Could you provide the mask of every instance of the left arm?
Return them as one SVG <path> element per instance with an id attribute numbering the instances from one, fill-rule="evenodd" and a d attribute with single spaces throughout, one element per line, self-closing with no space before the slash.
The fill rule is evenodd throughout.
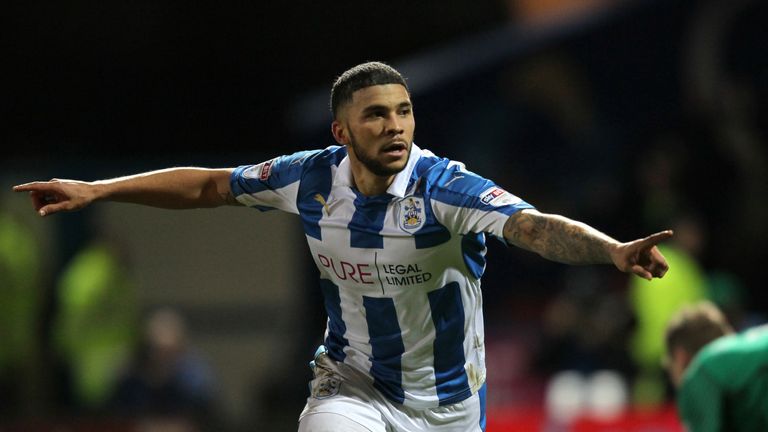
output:
<path id="1" fill-rule="evenodd" d="M 655 245 L 672 236 L 672 231 L 668 230 L 634 241 L 623 243 L 583 223 L 558 215 L 544 214 L 532 209 L 525 209 L 511 215 L 504 226 L 503 235 L 508 243 L 537 253 L 543 257 L 555 261 L 570 264 L 590 264 L 613 263 L 620 271 L 632 273 L 649 280 L 655 277 L 662 277 L 668 269 L 666 261 Z"/>

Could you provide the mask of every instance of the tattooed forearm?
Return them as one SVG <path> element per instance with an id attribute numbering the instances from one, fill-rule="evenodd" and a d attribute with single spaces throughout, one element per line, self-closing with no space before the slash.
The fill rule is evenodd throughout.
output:
<path id="1" fill-rule="evenodd" d="M 612 262 L 609 252 L 610 247 L 619 243 L 610 237 L 585 224 L 558 215 L 544 214 L 531 210 L 526 210 L 517 213 L 510 217 L 504 228 L 504 237 L 511 244 L 535 252 L 548 259 L 569 264 L 587 264 L 608 263 Z"/>

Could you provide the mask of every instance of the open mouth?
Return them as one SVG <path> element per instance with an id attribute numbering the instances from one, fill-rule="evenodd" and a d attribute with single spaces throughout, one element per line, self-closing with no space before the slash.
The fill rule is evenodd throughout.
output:
<path id="1" fill-rule="evenodd" d="M 407 146 L 405 142 L 394 142 L 386 145 L 382 148 L 382 152 L 390 154 L 401 154 L 407 150 Z"/>

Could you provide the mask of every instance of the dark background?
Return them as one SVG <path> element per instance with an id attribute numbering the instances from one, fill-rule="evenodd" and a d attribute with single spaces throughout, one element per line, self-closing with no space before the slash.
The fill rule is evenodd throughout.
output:
<path id="1" fill-rule="evenodd" d="M 473 2 L 472 7 L 449 1 L 437 6 L 419 2 L 394 1 L 376 5 L 348 2 L 165 2 L 143 1 L 110 4 L 77 1 L 51 5 L 47 2 L 22 2 L 6 7 L 5 45 L 6 97 L 8 127 L 4 139 L 15 143 L 12 155 L 39 157 L 112 157 L 130 152 L 145 157 L 195 158 L 197 154 L 218 154 L 222 150 L 247 154 L 257 149 L 273 148 L 282 151 L 299 146 L 291 135 L 291 123 L 284 113 L 299 96 L 318 87 L 328 88 L 334 77 L 350 66 L 372 58 L 393 61 L 457 39 L 462 35 L 502 25 L 506 16 L 500 3 L 485 1 Z"/>
<path id="2" fill-rule="evenodd" d="M 639 198 L 631 165 L 646 158 L 643 170 L 654 171 L 654 150 L 682 162 L 674 180 L 685 211 L 703 212 L 707 228 L 716 234 L 710 249 L 728 256 L 726 262 L 750 278 L 759 278 L 756 263 L 723 249 L 744 249 L 758 256 L 754 233 L 742 233 L 746 199 L 763 200 L 744 191 L 761 190 L 766 156 L 761 144 L 765 129 L 768 56 L 762 47 L 768 37 L 761 23 L 767 8 L 759 2 L 742 2 L 721 32 L 714 23 L 703 46 L 717 53 L 713 73 L 691 64 L 694 17 L 709 3 L 695 0 L 618 2 L 583 17 L 537 26 L 528 22 L 522 2 L 493 1 L 439 3 L 394 1 L 383 4 L 340 2 L 203 3 L 199 2 L 15 2 L 4 6 L 2 108 L 0 139 L 4 144 L 4 161 L 20 168 L 27 164 L 51 167 L 51 176 L 76 175 L 90 179 L 101 173 L 128 174 L 135 168 L 175 165 L 236 165 L 302 149 L 331 145 L 325 105 L 330 84 L 343 70 L 359 62 L 376 59 L 403 66 L 412 83 L 418 118 L 417 142 L 437 152 L 463 160 L 471 168 L 504 184 L 503 172 L 521 172 L 522 187 L 507 186 L 539 206 L 549 191 L 588 177 L 611 178 L 622 186 L 618 199 L 630 202 Z M 559 78 L 523 79 L 519 71 L 547 56 L 569 81 L 583 101 L 564 105 L 548 94 Z M 549 115 L 558 103 L 564 111 L 589 110 L 591 124 L 576 131 L 549 127 L 571 113 Z M 749 126 L 756 155 L 723 137 L 722 130 Z M 715 80 L 708 95 L 695 94 L 696 81 Z M 447 126 L 474 121 L 477 128 L 463 135 Z M 508 99 L 494 111 L 485 97 Z M 584 211 L 566 202 L 553 212 Z M 488 131 L 487 123 L 508 126 L 503 132 Z M 607 229 L 617 225 L 616 215 L 606 215 Z M 620 218 L 632 218 L 633 207 L 627 206 Z M 499 134 L 516 135 L 504 143 Z M 755 289 L 761 305 L 766 296 Z M 490 155 L 494 163 L 480 161 Z"/>

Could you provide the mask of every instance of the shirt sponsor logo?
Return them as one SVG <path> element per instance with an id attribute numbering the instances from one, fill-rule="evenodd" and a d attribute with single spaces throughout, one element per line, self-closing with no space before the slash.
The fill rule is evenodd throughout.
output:
<path id="1" fill-rule="evenodd" d="M 429 271 L 423 270 L 420 263 L 390 263 L 374 265 L 368 263 L 350 262 L 321 254 L 316 254 L 317 262 L 321 268 L 324 268 L 330 278 L 336 277 L 336 283 L 345 284 L 351 281 L 360 284 L 374 284 L 377 277 L 379 283 L 391 286 L 405 286 L 422 284 L 432 280 L 433 274 Z"/>
<path id="2" fill-rule="evenodd" d="M 480 199 L 484 204 L 498 207 L 501 206 L 519 203 L 522 200 L 499 187 L 495 186 L 486 190 L 480 195 Z"/>
<path id="3" fill-rule="evenodd" d="M 405 286 L 407 285 L 422 284 L 432 279 L 432 273 L 423 271 L 418 263 L 413 263 L 411 264 L 382 264 L 380 267 L 384 276 L 384 280 L 388 285 L 395 286 Z"/>
<path id="4" fill-rule="evenodd" d="M 414 197 L 407 197 L 399 202 L 398 217 L 400 228 L 404 231 L 411 234 L 415 232 L 423 226 L 424 222 L 424 202 L 422 198 Z"/>
<path id="5" fill-rule="evenodd" d="M 374 283 L 369 264 L 363 263 L 352 263 L 342 260 L 335 259 L 321 254 L 317 254 L 318 261 L 322 267 L 324 267 L 335 274 L 338 279 L 342 281 L 350 280 L 357 283 L 368 284 L 372 284 Z"/>

